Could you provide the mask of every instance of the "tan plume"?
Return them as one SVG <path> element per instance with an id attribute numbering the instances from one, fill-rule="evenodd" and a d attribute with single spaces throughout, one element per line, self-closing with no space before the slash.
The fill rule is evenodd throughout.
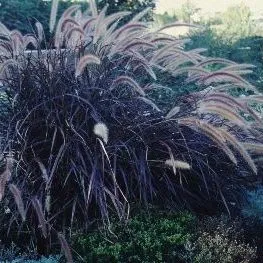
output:
<path id="1" fill-rule="evenodd" d="M 21 216 L 23 221 L 25 221 L 26 217 L 26 212 L 24 206 L 24 204 L 22 198 L 21 192 L 17 187 L 16 185 L 12 184 L 10 184 L 9 187 L 9 189 L 13 195 L 16 204 L 19 212 Z"/>
<path id="2" fill-rule="evenodd" d="M 50 30 L 50 32 L 54 32 L 53 31 L 55 27 L 57 14 L 58 8 L 59 0 L 53 0 L 52 3 L 51 9 L 50 20 L 49 26 Z"/>
<path id="3" fill-rule="evenodd" d="M 90 64 L 94 64 L 98 65 L 102 62 L 100 60 L 97 56 L 90 54 L 83 56 L 78 63 L 76 69 L 75 75 L 76 77 L 80 76 L 86 67 L 86 66 Z"/>

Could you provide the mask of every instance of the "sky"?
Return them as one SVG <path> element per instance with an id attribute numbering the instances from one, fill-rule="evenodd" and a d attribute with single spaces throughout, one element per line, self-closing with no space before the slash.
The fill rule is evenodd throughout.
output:
<path id="1" fill-rule="evenodd" d="M 263 0 L 190 0 L 199 8 L 201 8 L 201 12 L 205 14 L 211 15 L 217 12 L 221 12 L 226 10 L 229 6 L 231 6 L 239 4 L 243 2 L 247 6 L 249 7 L 255 16 L 262 16 L 263 18 Z M 180 6 L 187 0 L 157 0 L 157 4 L 156 13 L 160 13 L 161 14 L 165 12 L 165 11 L 170 12 L 174 9 L 180 8 Z"/>

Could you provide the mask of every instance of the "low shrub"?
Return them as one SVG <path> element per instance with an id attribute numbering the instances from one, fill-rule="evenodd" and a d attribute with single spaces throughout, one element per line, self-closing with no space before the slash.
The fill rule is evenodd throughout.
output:
<path id="1" fill-rule="evenodd" d="M 194 258 L 194 262 L 199 263 L 249 263 L 256 262 L 256 249 L 250 246 L 231 239 L 231 237 L 225 235 L 225 233 L 215 233 L 213 234 L 203 233 L 198 239 L 196 243 L 197 254 Z"/>
<path id="2" fill-rule="evenodd" d="M 194 262 L 197 263 L 250 263 L 257 262 L 257 248 L 252 245 L 245 243 L 245 239 L 244 230 L 242 227 L 242 222 L 239 220 L 232 220 L 228 218 L 223 216 L 224 217 L 213 217 L 203 220 L 199 227 L 198 237 L 193 246 L 194 248 Z"/>
<path id="3" fill-rule="evenodd" d="M 91 232 L 85 235 L 77 235 L 74 247 L 77 253 L 81 256 L 83 262 L 145 262 L 184 262 L 183 259 L 185 250 L 184 245 L 192 239 L 195 222 L 195 218 L 190 213 L 168 214 L 163 214 L 155 212 L 155 213 L 138 215 L 133 217 L 124 225 L 116 222 L 111 225 L 111 233 L 113 234 L 97 231 Z"/>

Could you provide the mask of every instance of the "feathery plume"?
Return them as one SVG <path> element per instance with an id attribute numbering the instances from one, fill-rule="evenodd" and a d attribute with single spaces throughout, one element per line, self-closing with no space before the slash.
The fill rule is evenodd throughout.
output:
<path id="1" fill-rule="evenodd" d="M 178 59 L 178 55 L 180 55 L 183 57 L 184 57 L 188 58 L 189 62 L 192 62 L 193 64 L 197 64 L 198 62 L 193 56 L 191 53 L 183 51 L 181 48 L 177 46 L 176 42 L 172 42 L 171 44 L 167 45 L 156 51 L 151 60 L 151 61 L 156 62 L 163 58 L 171 59 L 171 54 L 172 55 L 177 57 L 175 58 Z M 200 71 L 200 68 L 195 69 Z M 174 59 L 174 58 L 172 59 L 173 61 Z"/>
<path id="2" fill-rule="evenodd" d="M 217 71 L 207 75 L 207 76 L 201 78 L 201 81 L 206 84 L 208 85 L 212 83 L 213 82 L 226 82 L 226 76 L 227 78 L 227 79 L 235 81 L 239 83 L 241 83 L 247 85 L 247 87 L 252 88 L 252 85 L 241 77 L 236 74 L 235 74 L 228 72 L 221 71 Z"/>
<path id="3" fill-rule="evenodd" d="M 245 148 L 233 135 L 226 131 L 222 129 L 221 128 L 221 132 L 227 141 L 235 148 L 248 164 L 255 174 L 257 174 L 257 168 L 254 162 L 249 154 Z"/>
<path id="4" fill-rule="evenodd" d="M 76 69 L 75 76 L 77 77 L 81 75 L 86 66 L 90 64 L 94 64 L 98 65 L 102 62 L 100 60 L 97 56 L 90 54 L 83 56 L 78 63 Z"/>
<path id="5" fill-rule="evenodd" d="M 182 27 L 180 26 L 187 27 L 192 27 L 202 29 L 202 27 L 201 26 L 187 23 L 175 22 L 177 23 L 174 23 L 168 24 L 164 26 L 157 30 L 157 32 L 160 32 L 166 29 L 174 27 Z"/>
<path id="6" fill-rule="evenodd" d="M 92 16 L 98 16 L 98 12 L 96 2 L 95 0 L 89 0 L 91 12 L 92 12 Z"/>
<path id="7" fill-rule="evenodd" d="M 175 107 L 169 111 L 167 115 L 166 114 L 165 119 L 169 119 L 173 117 L 179 113 L 180 111 L 180 107 L 176 106 L 178 107 Z"/>
<path id="8" fill-rule="evenodd" d="M 217 102 L 212 105 L 209 103 L 206 104 L 204 103 L 201 104 L 198 109 L 198 112 L 203 113 L 214 113 L 242 127 L 248 126 L 247 125 L 247 124 L 243 118 L 237 113 L 234 110 L 234 109 L 227 105 L 222 103 Z"/>
<path id="9" fill-rule="evenodd" d="M 105 26 L 106 28 L 116 21 L 118 21 L 124 17 L 129 15 L 132 13 L 128 11 L 124 11 L 122 12 L 118 12 L 114 14 L 108 15 L 110 16 L 105 17 L 104 24 L 105 22 Z"/>
<path id="10" fill-rule="evenodd" d="M 12 30 L 10 33 L 10 37 L 13 49 L 13 52 L 16 56 L 19 55 L 19 51 L 20 53 L 23 47 L 24 41 L 24 40 L 23 36 L 20 31 L 16 30 Z"/>
<path id="11" fill-rule="evenodd" d="M 43 211 L 42 206 L 39 200 L 36 197 L 32 199 L 32 203 L 35 210 L 36 211 L 39 223 L 44 237 L 47 238 L 48 234 L 47 229 L 47 225 Z"/>
<path id="12" fill-rule="evenodd" d="M 46 168 L 42 162 L 38 159 L 36 159 L 36 163 L 37 162 L 42 173 L 42 176 L 46 183 L 49 181 L 48 174 Z"/>
<path id="13" fill-rule="evenodd" d="M 127 24 L 123 26 L 119 29 L 116 32 L 116 36 L 114 36 L 116 39 L 120 37 L 125 31 L 137 29 L 138 31 L 138 29 L 147 28 L 147 26 L 145 24 L 141 23 L 130 23 L 128 24 Z"/>
<path id="14" fill-rule="evenodd" d="M 243 63 L 244 64 L 233 64 L 226 67 L 224 67 L 224 71 L 228 71 L 233 72 L 231 71 L 236 71 L 238 72 L 240 70 L 251 69 L 255 68 L 255 66 L 251 64 L 247 64 Z"/>
<path id="15" fill-rule="evenodd" d="M 20 66 L 18 62 L 14 59 L 9 59 L 7 60 L 2 63 L 1 62 L 0 69 L 0 76 L 1 78 L 7 68 L 10 66 L 15 66 L 19 67 Z"/>
<path id="16" fill-rule="evenodd" d="M 130 22 L 136 22 L 140 20 L 152 10 L 152 9 L 153 8 L 149 7 L 147 8 L 146 8 L 142 11 L 136 15 L 134 17 Z"/>
<path id="17" fill-rule="evenodd" d="M 213 64 L 217 63 L 215 64 L 233 65 L 237 65 L 238 64 L 230 60 L 219 58 L 209 58 L 207 59 L 204 61 L 203 61 L 197 65 L 195 66 L 199 67 L 207 65 Z"/>
<path id="18" fill-rule="evenodd" d="M 69 17 L 80 8 L 80 5 L 73 5 L 71 6 L 67 9 L 66 9 L 62 15 L 62 19 L 63 18 Z"/>
<path id="19" fill-rule="evenodd" d="M 81 10 L 79 8 L 76 12 L 75 16 L 74 17 L 77 22 L 81 22 L 83 15 Z"/>
<path id="20" fill-rule="evenodd" d="M 145 96 L 146 95 L 144 91 L 136 81 L 131 78 L 127 76 L 121 76 L 117 78 L 113 83 L 111 89 L 114 87 L 119 85 L 120 84 L 127 84 L 134 88 L 141 96 Z"/>
<path id="21" fill-rule="evenodd" d="M 123 47 L 123 51 L 126 51 L 134 47 L 144 47 L 144 46 L 149 48 L 154 49 L 157 47 L 151 43 L 147 42 L 149 41 L 139 40 L 135 40 L 137 41 L 134 41 Z"/>
<path id="22" fill-rule="evenodd" d="M 157 36 L 159 37 L 155 37 L 150 41 L 153 43 L 158 42 L 163 44 L 174 42 L 174 38 L 170 36 L 162 36 L 164 37 Z"/>
<path id="23" fill-rule="evenodd" d="M 7 157 L 6 160 L 6 166 L 5 170 L 0 176 L 0 202 L 3 199 L 5 191 L 6 183 L 10 180 L 11 176 L 11 174 L 13 163 L 13 159 L 11 157 Z"/>
<path id="24" fill-rule="evenodd" d="M 108 8 L 108 4 L 106 4 L 98 16 L 96 23 L 93 39 L 93 44 L 97 43 L 101 35 L 103 35 L 105 33 L 106 29 L 104 22 L 105 16 Z"/>
<path id="25" fill-rule="evenodd" d="M 45 199 L 45 210 L 46 210 L 48 214 L 50 214 L 51 208 L 51 194 L 49 190 L 48 192 Z"/>
<path id="26" fill-rule="evenodd" d="M 233 97 L 224 93 L 212 92 L 211 92 L 201 101 L 204 102 L 210 102 L 211 100 L 211 104 L 214 100 L 214 102 L 218 102 L 218 101 L 222 103 L 226 103 L 227 105 L 231 105 L 231 107 L 235 106 L 235 108 L 245 110 L 243 111 L 247 111 L 247 107 L 246 104 L 239 101 Z"/>
<path id="27" fill-rule="evenodd" d="M 140 64 L 134 68 L 134 71 L 138 68 L 142 66 L 147 72 L 154 80 L 157 80 L 157 77 L 154 71 L 153 70 L 151 65 L 148 60 L 143 57 L 142 55 L 135 51 L 133 51 L 133 58 L 134 60 L 139 62 Z"/>
<path id="28" fill-rule="evenodd" d="M 151 100 L 144 97 L 139 97 L 137 98 L 143 101 L 147 104 L 151 106 L 152 106 L 152 108 L 159 112 L 161 111 L 157 105 Z"/>
<path id="29" fill-rule="evenodd" d="M 92 17 L 94 18 L 87 19 L 83 25 L 82 26 L 83 30 L 86 32 L 89 27 L 90 26 L 93 24 L 91 23 L 96 21 L 96 18 Z"/>
<path id="30" fill-rule="evenodd" d="M 195 74 L 199 73 L 201 75 L 198 75 L 197 79 L 198 79 L 202 76 L 203 76 L 208 73 L 208 71 L 204 69 L 198 67 L 192 66 L 194 67 L 184 67 L 177 69 L 171 73 L 175 76 L 185 73 L 192 73 L 190 74 L 197 73 Z M 192 81 L 191 77 L 189 75 L 187 82 L 188 82 Z M 180 64 L 177 61 L 175 62 L 178 64 Z M 187 60 L 183 61 L 184 62 Z"/>
<path id="31" fill-rule="evenodd" d="M 64 33 L 65 33 L 62 28 L 62 25 L 65 20 L 68 21 L 67 19 L 70 19 L 71 15 L 75 12 L 80 8 L 80 5 L 74 5 L 65 10 L 64 12 L 59 20 L 56 28 L 55 39 L 55 47 L 58 48 L 60 47 L 64 38 Z M 74 24 L 78 25 L 78 22 L 73 19 L 71 19 L 71 21 L 74 20 Z"/>
<path id="32" fill-rule="evenodd" d="M 35 49 L 36 48 L 37 50 L 38 45 L 37 38 L 36 40 L 35 36 L 31 35 L 26 35 L 22 38 L 24 39 L 23 41 L 23 45 L 25 49 L 27 48 L 29 44 L 33 45 Z"/>
<path id="33" fill-rule="evenodd" d="M 95 125 L 93 130 L 94 134 L 103 139 L 104 143 L 107 144 L 108 142 L 109 136 L 109 132 L 108 128 L 105 124 L 101 122 L 102 123 L 98 123 Z"/>
<path id="34" fill-rule="evenodd" d="M 65 255 L 67 262 L 68 263 L 73 263 L 73 259 L 70 247 L 63 234 L 59 233 L 58 234 L 58 238 L 60 242 L 61 246 L 61 247 Z"/>
<path id="35" fill-rule="evenodd" d="M 24 204 L 22 198 L 21 192 L 17 187 L 16 185 L 12 184 L 10 184 L 9 187 L 9 189 L 13 195 L 19 212 L 21 216 L 23 221 L 25 221 L 26 217 L 26 212 L 24 206 Z"/>
<path id="36" fill-rule="evenodd" d="M 39 42 L 42 42 L 43 40 L 44 34 L 44 30 L 42 24 L 40 22 L 36 22 L 35 25 L 35 26 L 37 30 L 37 35 Z"/>
<path id="37" fill-rule="evenodd" d="M 10 32 L 4 24 L 0 22 L 0 33 L 6 36 L 7 36 L 11 33 Z"/>
<path id="38" fill-rule="evenodd" d="M 219 146 L 219 148 L 223 150 L 223 151 L 235 165 L 237 165 L 237 161 L 235 156 L 231 150 L 226 143 L 226 140 L 223 135 L 221 131 L 217 128 L 209 124 L 194 118 L 183 118 L 178 120 L 178 124 L 180 125 L 184 125 L 195 129 L 196 128 L 209 138 L 215 143 Z"/>
<path id="39" fill-rule="evenodd" d="M 80 26 L 78 22 L 76 22 L 73 18 L 67 17 L 61 22 L 61 31 L 66 31 L 72 26 L 80 27 L 78 26 Z"/>
<path id="40" fill-rule="evenodd" d="M 57 14 L 58 8 L 58 6 L 59 0 L 54 0 L 52 1 L 51 12 L 50 17 L 50 21 L 49 26 L 51 34 L 52 33 L 55 27 Z"/>
<path id="41" fill-rule="evenodd" d="M 186 162 L 178 160 L 169 159 L 165 161 L 165 164 L 168 166 L 173 167 L 177 169 L 186 170 L 190 170 L 191 168 L 190 164 Z"/>
<path id="42" fill-rule="evenodd" d="M 80 45 L 81 44 L 84 37 L 84 33 L 82 29 L 79 27 L 72 27 L 72 28 L 68 30 L 65 36 L 66 41 L 66 45 L 67 47 L 71 47 L 73 48 Z"/>

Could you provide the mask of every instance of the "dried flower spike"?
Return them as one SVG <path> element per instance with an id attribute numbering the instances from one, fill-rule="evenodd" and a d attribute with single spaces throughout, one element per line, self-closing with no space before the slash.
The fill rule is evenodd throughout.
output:
<path id="1" fill-rule="evenodd" d="M 95 125 L 93 130 L 94 134 L 103 139 L 104 143 L 108 144 L 109 131 L 107 127 L 104 123 L 100 122 L 102 123 L 98 123 Z"/>
<path id="2" fill-rule="evenodd" d="M 170 160 L 166 160 L 165 163 L 167 165 L 178 169 L 185 170 L 190 170 L 191 168 L 190 164 L 186 162 L 182 161 L 169 159 Z"/>

